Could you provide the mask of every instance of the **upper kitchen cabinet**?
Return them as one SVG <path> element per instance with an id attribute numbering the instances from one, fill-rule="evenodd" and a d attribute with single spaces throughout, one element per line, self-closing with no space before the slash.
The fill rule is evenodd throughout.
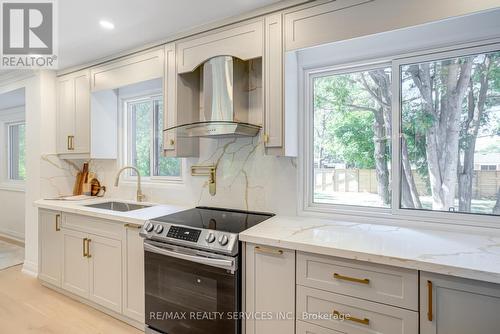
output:
<path id="1" fill-rule="evenodd" d="M 119 59 L 91 69 L 91 88 L 92 92 L 119 88 L 125 86 L 157 78 L 162 78 L 164 74 L 164 52 L 163 48 L 159 48 Z"/>
<path id="2" fill-rule="evenodd" d="M 179 74 L 192 72 L 204 62 L 209 59 L 218 56 L 232 56 L 243 60 L 247 60 L 262 57 L 263 53 L 263 25 L 261 20 L 249 23 L 223 28 L 181 41 L 177 45 L 177 70 Z"/>
<path id="3" fill-rule="evenodd" d="M 418 25 L 451 17 L 469 14 L 475 11 L 479 11 L 497 7 L 498 1 L 491 0 L 469 1 L 461 1 L 459 6 L 456 0 L 408 0 L 404 1 L 384 0 L 337 0 L 335 1 L 315 1 L 286 11 L 284 16 L 285 26 L 285 51 L 295 50 L 382 32 Z"/>
<path id="4" fill-rule="evenodd" d="M 165 101 L 164 106 L 164 121 L 163 128 L 167 129 L 176 125 L 178 121 L 177 112 L 177 85 L 176 52 L 176 43 L 170 43 L 165 46 L 164 55 L 165 53 L 164 76 L 164 97 Z M 194 138 L 178 138 L 176 134 L 172 132 L 165 132 L 163 136 L 164 146 L 164 155 L 168 157 L 188 157 L 197 156 L 198 154 L 199 141 Z M 183 86 L 181 86 L 180 92 L 183 92 Z M 184 118 L 185 116 L 180 115 L 180 119 Z M 187 103 L 191 102 L 189 99 Z"/>
<path id="5" fill-rule="evenodd" d="M 86 155 L 90 154 L 90 93 L 89 70 L 83 70 L 77 72 L 62 76 L 57 79 L 57 154 Z"/>
<path id="6" fill-rule="evenodd" d="M 266 17 L 265 20 L 264 41 L 265 41 L 263 62 L 264 66 L 264 113 L 265 117 L 264 126 L 264 143 L 266 150 L 266 154 L 280 156 L 297 156 L 297 116 L 293 108 L 289 106 L 285 107 L 284 58 L 283 35 L 283 18 L 281 13 L 277 13 Z M 297 95 L 291 94 L 289 98 Z"/>

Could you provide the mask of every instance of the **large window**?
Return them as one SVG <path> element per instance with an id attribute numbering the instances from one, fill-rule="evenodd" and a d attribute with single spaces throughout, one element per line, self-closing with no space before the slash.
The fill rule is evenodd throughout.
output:
<path id="1" fill-rule="evenodd" d="M 403 134 L 401 142 L 401 158 L 403 174 L 401 172 L 401 207 L 412 209 L 500 215 L 500 176 L 495 167 L 500 164 L 500 52 L 487 52 L 468 55 L 434 59 L 402 65 L 400 71 L 401 101 L 401 125 Z"/>
<path id="2" fill-rule="evenodd" d="M 126 118 L 127 122 L 126 130 L 126 148 L 127 164 L 134 166 L 139 170 L 142 176 L 154 179 L 179 178 L 181 174 L 181 161 L 177 158 L 167 158 L 163 156 L 162 123 L 163 125 L 163 103 L 161 95 L 125 101 Z M 134 172 L 131 172 L 130 176 L 134 176 Z"/>
<path id="3" fill-rule="evenodd" d="M 26 177 L 25 158 L 25 122 L 17 122 L 15 123 L 7 123 L 7 145 L 8 179 L 15 181 L 24 181 Z"/>
<path id="4" fill-rule="evenodd" d="M 500 54 L 499 47 L 473 47 L 472 48 L 397 59 L 383 65 L 346 67 L 323 71 L 309 70 L 309 84 L 306 88 L 311 111 L 305 138 L 310 142 L 306 147 L 305 186 L 306 206 L 316 210 L 353 211 L 408 216 L 433 211 L 433 217 L 443 217 L 435 212 L 500 216 Z"/>
<path id="5" fill-rule="evenodd" d="M 390 150 L 391 136 L 391 67 L 384 66 L 365 70 L 331 73 L 315 78 L 313 83 L 314 127 L 314 188 L 313 199 L 315 203 L 375 206 L 373 207 L 389 207 L 391 203 L 390 170 L 391 154 Z"/>

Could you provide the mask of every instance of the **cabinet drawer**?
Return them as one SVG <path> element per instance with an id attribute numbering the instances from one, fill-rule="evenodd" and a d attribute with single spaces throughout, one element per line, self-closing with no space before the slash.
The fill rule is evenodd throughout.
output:
<path id="1" fill-rule="evenodd" d="M 301 321 L 297 321 L 296 326 L 296 334 L 334 334 L 345 333 L 343 332 L 337 331 L 330 329 L 329 329 Z"/>
<path id="2" fill-rule="evenodd" d="M 418 312 L 403 309 L 337 294 L 311 288 L 301 286 L 297 286 L 297 311 L 298 319 L 324 327 L 350 334 L 366 334 L 370 333 L 385 334 L 418 334 Z"/>
<path id="3" fill-rule="evenodd" d="M 112 222 L 102 219 L 86 216 L 73 214 L 69 214 L 63 213 L 62 226 L 64 228 L 82 232 L 96 234 L 102 236 L 107 237 L 118 240 L 121 240 L 122 235 L 123 231 L 123 224 L 116 222 Z"/>
<path id="4" fill-rule="evenodd" d="M 418 271 L 374 264 L 358 261 L 305 253 L 297 253 L 297 283 L 304 286 L 311 287 L 382 303 L 418 311 Z"/>
<path id="5" fill-rule="evenodd" d="M 192 39 L 180 41 L 177 45 L 178 54 L 177 57 L 177 69 L 178 73 L 184 73 L 191 72 L 206 60 L 216 56 L 225 55 L 230 55 L 245 60 L 262 57 L 263 53 L 263 22 L 260 20 L 255 22 L 223 29 L 208 33 L 205 35 Z"/>

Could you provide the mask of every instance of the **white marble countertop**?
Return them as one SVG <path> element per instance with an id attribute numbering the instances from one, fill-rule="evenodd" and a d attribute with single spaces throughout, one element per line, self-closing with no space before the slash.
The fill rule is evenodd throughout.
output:
<path id="1" fill-rule="evenodd" d="M 351 223 L 312 218 L 276 216 L 240 234 L 242 241 L 352 259 L 419 270 L 496 283 L 500 283 L 500 233 L 461 231 L 438 230 L 433 228 L 405 227 L 386 225 Z"/>
<path id="2" fill-rule="evenodd" d="M 89 199 L 78 201 L 44 199 L 36 201 L 34 204 L 36 207 L 46 209 L 89 216 L 125 223 L 142 224 L 148 220 L 154 218 L 159 217 L 187 209 L 187 207 L 150 203 L 146 202 L 140 203 L 126 200 L 109 198 L 97 198 L 95 199 Z M 150 207 L 126 212 L 120 212 L 102 209 L 87 207 L 86 205 L 96 204 L 111 201 L 122 202 L 135 204 L 150 205 Z"/>

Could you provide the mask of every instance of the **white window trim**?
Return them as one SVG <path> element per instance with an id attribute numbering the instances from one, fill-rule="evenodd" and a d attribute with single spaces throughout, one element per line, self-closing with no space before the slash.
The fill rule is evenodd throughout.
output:
<path id="1" fill-rule="evenodd" d="M 130 139 L 128 135 L 129 131 L 128 127 L 129 125 L 127 103 L 156 98 L 162 96 L 162 92 L 158 90 L 152 90 L 136 95 L 120 95 L 119 118 L 120 125 L 119 142 L 120 148 L 119 159 L 119 163 L 121 167 L 129 165 L 128 159 L 129 155 L 128 148 L 130 143 L 128 142 Z M 184 179 L 186 164 L 185 159 L 181 159 L 180 176 L 141 176 L 141 180 L 143 184 L 184 184 Z M 137 177 L 132 175 L 130 171 L 123 175 L 119 183 L 128 184 L 135 184 L 137 181 Z"/>
<path id="2" fill-rule="evenodd" d="M 0 151 L 0 159 L 1 163 L 0 168 L 0 190 L 23 192 L 25 191 L 26 184 L 26 180 L 13 180 L 9 178 L 10 161 L 9 160 L 9 140 L 8 128 L 10 125 L 21 124 L 25 124 L 24 107 L 16 107 L 0 116 L 0 143 L 2 143 Z"/>
<path id="3" fill-rule="evenodd" d="M 491 40 L 464 44 L 455 46 L 397 55 L 381 59 L 316 68 L 297 68 L 300 74 L 298 83 L 299 95 L 299 104 L 305 112 L 300 116 L 304 126 L 299 128 L 299 156 L 298 161 L 299 171 L 298 175 L 299 191 L 298 201 L 299 215 L 329 217 L 344 219 L 349 219 L 362 222 L 372 222 L 381 223 L 391 221 L 397 224 L 428 223 L 435 223 L 476 227 L 486 227 L 500 229 L 499 217 L 470 213 L 448 212 L 404 209 L 400 209 L 400 167 L 399 163 L 400 153 L 400 87 L 399 78 L 401 65 L 410 63 L 423 62 L 443 58 L 458 57 L 466 55 L 500 50 L 500 38 Z M 353 205 L 323 204 L 313 203 L 313 161 L 314 157 L 313 134 L 313 116 L 312 85 L 314 78 L 334 73 L 337 74 L 384 66 L 384 64 L 392 64 L 393 101 L 392 112 L 392 127 L 393 131 L 392 144 L 392 181 L 391 185 L 392 193 L 392 199 L 391 208 L 366 207 Z"/>

